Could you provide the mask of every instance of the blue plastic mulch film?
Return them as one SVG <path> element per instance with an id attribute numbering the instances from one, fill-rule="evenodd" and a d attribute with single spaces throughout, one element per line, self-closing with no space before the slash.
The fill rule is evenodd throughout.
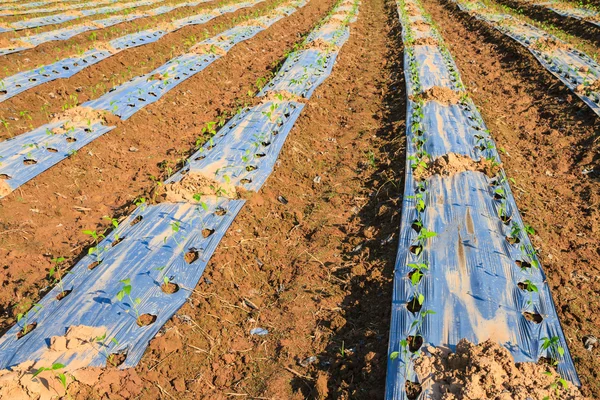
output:
<path id="1" fill-rule="evenodd" d="M 91 49 L 78 56 L 66 58 L 47 65 L 13 75 L 0 80 L 0 102 L 8 99 L 27 90 L 56 79 L 68 78 L 97 63 L 123 50 L 156 42 L 165 35 L 186 26 L 203 24 L 223 14 L 233 12 L 243 8 L 251 7 L 265 0 L 253 0 L 239 3 L 234 5 L 221 7 L 174 21 L 164 28 L 160 29 L 149 29 L 119 37 L 107 42 L 104 50 Z"/>
<path id="2" fill-rule="evenodd" d="M 0 10 L 3 11 L 7 10 L 24 9 L 43 6 L 58 3 L 62 3 L 77 2 L 81 0 L 63 0 L 59 1 L 55 0 L 54 1 L 48 0 L 43 1 L 39 1 L 27 3 L 7 4 L 0 6 Z"/>
<path id="3" fill-rule="evenodd" d="M 140 360 L 149 341 L 184 303 L 199 280 L 213 252 L 229 226 L 245 202 L 220 196 L 204 195 L 200 199 L 163 202 L 156 205 L 140 203 L 134 212 L 124 220 L 71 269 L 70 273 L 0 339 L 0 368 L 10 368 L 26 361 L 34 361 L 35 368 L 60 363 L 74 369 L 90 366 L 102 366 L 117 359 L 124 360 L 120 368 L 134 367 Z M 287 134 L 304 106 L 302 102 L 284 100 L 280 91 L 267 94 L 274 98 L 241 113 L 217 132 L 210 149 L 201 150 L 190 159 L 187 170 L 178 172 L 165 186 L 212 167 L 196 162 L 195 158 L 207 154 L 205 160 L 218 160 L 223 154 L 232 155 L 231 161 L 243 162 L 237 155 L 243 153 L 259 163 L 258 169 L 264 176 L 252 175 L 255 183 L 251 190 L 259 190 L 271 170 Z M 87 339 L 81 346 L 66 350 L 58 345 L 73 329 L 85 329 Z M 347 0 L 336 9 L 349 17 L 339 22 L 344 25 L 355 18 L 358 8 L 358 0 Z M 266 147 L 262 156 L 236 148 L 240 145 L 248 146 L 250 134 L 258 135 L 261 144 L 252 148 Z M 289 14 L 294 10 L 286 5 L 282 12 Z M 260 18 L 264 21 L 272 21 L 274 16 Z M 289 4 L 303 6 L 303 1 Z M 266 330 L 250 334 L 264 334 Z"/>
<path id="4" fill-rule="evenodd" d="M 182 7 L 192 7 L 213 0 L 198 0 L 183 3 L 179 3 L 175 5 L 163 6 L 141 12 L 124 15 L 115 15 L 107 18 L 95 20 L 72 26 L 11 39 L 14 43 L 13 45 L 0 49 L 0 55 L 10 54 L 26 50 L 47 42 L 66 40 L 81 33 L 106 28 L 111 26 L 141 18 L 160 15 Z"/>
<path id="5" fill-rule="evenodd" d="M 265 102 L 257 106 L 242 111 L 224 125 L 213 139 L 192 156 L 186 167 L 170 178 L 166 183 L 171 183 L 181 181 L 185 175 L 200 175 L 211 181 L 218 182 L 229 187 L 241 187 L 249 191 L 258 191 L 271 173 L 280 151 L 287 136 L 304 107 L 303 103 L 281 100 L 274 100 Z"/>
<path id="6" fill-rule="evenodd" d="M 0 142 L 0 198 L 4 197 L 29 180 L 61 161 L 93 140 L 114 128 L 103 126 L 97 112 L 111 113 L 125 120 L 144 107 L 157 101 L 167 92 L 182 82 L 196 74 L 221 57 L 234 45 L 250 38 L 267 28 L 280 18 L 290 14 L 306 4 L 306 0 L 298 0 L 272 10 L 269 16 L 256 18 L 223 32 L 215 37 L 200 42 L 194 51 L 173 59 L 148 74 L 133 79 L 112 89 L 97 99 L 89 101 L 59 117 L 55 121 L 13 138 Z M 90 64 L 111 54 L 107 51 L 94 53 L 87 58 Z M 90 121 L 96 121 L 103 127 L 92 129 L 88 126 Z M 239 4 L 243 7 L 263 0 L 256 1 Z M 211 54 L 211 48 L 220 49 Z"/>
<path id="7" fill-rule="evenodd" d="M 489 10 L 486 5 L 480 2 L 461 0 L 453 0 L 461 10 L 490 25 L 505 35 L 511 38 L 529 50 L 540 63 L 545 68 L 562 82 L 600 117 L 600 65 L 584 53 L 573 48 L 560 39 L 536 27 L 522 21 L 507 14 L 502 14 Z"/>
<path id="8" fill-rule="evenodd" d="M 523 0 L 527 3 L 537 7 L 546 8 L 561 16 L 575 19 L 600 27 L 600 13 L 597 11 L 582 5 L 579 6 L 565 2 L 556 0 L 552 0 L 539 2 L 528 0 Z"/>
<path id="9" fill-rule="evenodd" d="M 426 379 L 420 382 L 412 364 L 426 344 L 454 349 L 458 342 L 465 338 L 477 344 L 490 339 L 506 347 L 517 362 L 537 362 L 540 357 L 551 357 L 551 350 L 542 348 L 544 338 L 556 338 L 565 351 L 558 364 L 558 372 L 567 380 L 580 385 L 541 265 L 519 213 L 494 143 L 478 110 L 466 94 L 458 71 L 441 37 L 417 0 L 397 0 L 405 47 L 404 64 L 408 97 L 407 116 L 407 152 L 406 175 L 399 244 L 395 266 L 386 389 L 386 399 L 408 399 L 406 388 L 407 381 L 420 383 L 422 391 L 417 398 L 427 400 L 433 393 L 432 382 Z M 428 168 L 458 161 L 466 167 L 427 174 Z"/>
<path id="10" fill-rule="evenodd" d="M 82 353 L 78 352 L 54 355 L 55 361 L 65 365 L 83 359 L 88 366 L 106 366 L 107 354 L 126 353 L 127 358 L 121 367 L 134 367 L 140 360 L 148 342 L 184 303 L 199 280 L 215 248 L 245 202 L 236 200 L 216 200 L 206 198 L 203 206 L 186 203 L 167 203 L 139 208 L 100 243 L 92 253 L 81 260 L 63 280 L 62 285 L 56 287 L 43 298 L 27 319 L 27 324 L 36 323 L 36 328 L 22 338 L 17 335 L 24 328 L 18 323 L 0 339 L 0 368 L 7 368 L 28 360 L 38 360 L 48 357 L 48 342 L 54 336 L 64 336 L 69 327 L 81 325 L 102 328 L 107 340 L 100 340 Z M 117 293 L 126 285 L 122 281 L 129 279 L 130 295 L 118 302 Z M 140 327 L 137 322 L 138 316 L 149 314 L 154 321 L 148 326 Z M 164 293 L 162 289 L 166 277 L 167 282 L 177 285 L 179 290 L 171 294 Z M 71 291 L 64 299 L 57 301 L 57 296 L 64 291 Z"/>
<path id="11" fill-rule="evenodd" d="M 99 5 L 111 4 L 116 2 L 120 0 L 96 0 L 94 4 L 86 3 L 73 4 L 67 5 L 63 5 L 51 7 L 38 8 L 34 9 L 26 10 L 13 9 L 13 10 L 0 11 L 0 16 L 13 16 L 30 14 L 39 13 L 49 13 L 59 11 L 71 10 L 75 10 L 83 8 L 93 7 Z"/>
<path id="12" fill-rule="evenodd" d="M 56 24 L 60 24 L 80 18 L 99 14 L 103 14 L 128 9 L 151 5 L 157 3 L 164 1 L 165 0 L 143 0 L 116 5 L 108 6 L 78 11 L 68 11 L 63 13 L 40 17 L 23 20 L 10 23 L 6 23 L 2 26 L 0 26 L 0 33 L 18 30 L 34 28 Z"/>

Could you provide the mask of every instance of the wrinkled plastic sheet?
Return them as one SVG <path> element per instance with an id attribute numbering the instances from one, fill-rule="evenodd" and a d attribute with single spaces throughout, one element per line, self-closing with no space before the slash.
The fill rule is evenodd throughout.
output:
<path id="1" fill-rule="evenodd" d="M 434 101 L 425 102 L 422 106 L 423 113 L 421 118 L 414 114 L 415 103 L 409 99 L 408 110 L 412 111 L 407 116 L 407 126 L 411 126 L 416 119 L 419 123 L 420 129 L 428 135 L 422 148 L 434 159 L 449 153 L 459 154 L 478 160 L 482 157 L 493 157 L 499 162 L 500 160 L 496 152 L 489 153 L 484 144 L 491 139 L 478 111 L 471 100 L 457 104 L 447 105 Z"/>
<path id="2" fill-rule="evenodd" d="M 71 10 L 75 10 L 88 7 L 92 7 L 96 5 L 111 4 L 121 0 L 100 0 L 92 4 L 90 3 L 85 3 L 66 5 L 62 5 L 59 7 L 53 7 L 41 8 L 29 10 L 11 10 L 0 12 L 0 16 L 11 16 L 31 14 L 40 13 L 47 13 L 59 11 Z"/>
<path id="3" fill-rule="evenodd" d="M 9 140 L 0 143 L 0 173 L 10 177 L 5 182 L 7 186 L 0 193 L 0 197 L 5 196 L 18 187 L 62 160 L 71 153 L 114 127 L 107 127 L 89 132 L 82 129 L 77 130 L 73 136 L 77 141 L 67 145 L 61 141 L 60 135 L 51 136 L 47 133 L 57 125 L 51 123 Z M 217 54 L 205 54 L 187 53 L 172 60 L 148 74 L 135 78 L 113 89 L 97 99 L 83 103 L 81 107 L 88 107 L 98 110 L 105 110 L 125 120 L 144 107 L 157 101 L 166 93 L 180 83 L 201 71 L 221 56 Z M 234 27 L 213 38 L 200 42 L 204 44 L 214 44 L 227 51 L 235 44 L 248 39 L 267 28 L 269 25 Z M 32 153 L 35 164 L 26 166 L 31 168 L 22 169 L 23 155 L 29 153 L 19 146 L 27 144 L 28 148 L 43 147 L 43 143 L 51 138 L 58 142 L 51 142 L 57 151 L 50 155 L 43 152 Z M 300 7 L 305 6 L 305 0 L 293 3 Z M 282 7 L 282 12 L 289 13 L 288 7 Z M 280 9 L 275 9 L 276 14 Z M 272 17 L 269 21 L 275 21 Z"/>
<path id="4" fill-rule="evenodd" d="M 119 11 L 125 9 L 134 8 L 151 5 L 165 0 L 143 0 L 114 6 L 110 6 L 78 11 L 77 13 L 67 13 L 57 14 L 18 21 L 10 23 L 8 28 L 0 28 L 0 32 L 5 32 L 17 30 L 27 29 L 62 23 L 77 19 L 83 17 Z"/>
<path id="5" fill-rule="evenodd" d="M 103 328 L 107 336 L 93 349 L 55 357 L 54 361 L 67 365 L 76 361 L 79 365 L 106 366 L 106 354 L 125 353 L 127 358 L 120 368 L 134 367 L 140 360 L 148 342 L 185 302 L 191 289 L 195 287 L 218 243 L 243 205 L 245 201 L 203 196 L 203 204 L 177 203 L 164 203 L 153 206 L 140 206 L 97 246 L 98 250 L 87 255 L 65 277 L 62 288 L 72 291 L 63 299 L 57 302 L 56 297 L 62 289 L 56 286 L 39 303 L 43 306 L 29 317 L 27 323 L 37 322 L 37 327 L 18 340 L 17 335 L 25 322 L 18 323 L 0 339 L 0 368 L 9 368 L 27 360 L 38 360 L 47 350 L 51 337 L 64 335 L 70 326 L 83 325 Z M 238 146 L 247 146 L 248 135 L 264 129 L 269 131 L 260 140 L 271 140 L 257 170 L 264 171 L 271 168 L 288 132 L 303 107 L 302 103 L 283 101 L 275 109 L 269 101 L 232 118 L 218 133 L 213 146 L 224 153 L 232 155 L 242 151 Z M 149 326 L 138 327 L 132 305 L 136 298 L 140 299 L 138 313 L 156 315 L 156 321 Z M 131 295 L 120 302 L 116 297 L 123 279 L 131 279 Z M 160 287 L 165 278 L 179 286 L 180 290 L 173 294 L 164 294 Z M 183 256 L 189 251 L 196 252 L 198 258 L 189 264 Z M 255 180 L 254 190 L 258 190 L 267 177 L 263 175 Z M 203 229 L 214 230 L 206 239 Z M 212 154 L 207 150 L 207 161 Z"/>
<path id="6" fill-rule="evenodd" d="M 297 118 L 304 107 L 303 103 L 288 101 L 279 102 L 273 101 L 268 101 L 257 106 L 245 110 L 227 122 L 213 139 L 190 157 L 189 163 L 180 171 L 169 179 L 167 183 L 179 181 L 188 173 L 201 174 L 214 181 L 229 184 L 250 191 L 258 191 L 271 173 L 283 145 Z"/>
<path id="7" fill-rule="evenodd" d="M 130 117 L 142 108 L 157 101 L 166 93 L 182 82 L 200 72 L 221 56 L 217 54 L 203 54 L 187 53 L 172 60 L 144 76 L 138 77 L 114 89 L 97 99 L 88 102 L 82 105 L 108 111 L 125 120 Z M 226 52 L 239 42 L 249 39 L 266 28 L 259 26 L 246 26 L 242 27 L 235 27 L 223 33 L 216 38 L 208 39 L 200 43 L 217 46 Z"/>
<path id="8" fill-rule="evenodd" d="M 29 8 L 42 6 L 56 3 L 60 1 L 38 1 L 38 2 L 23 3 L 8 5 L 4 5 L 0 6 L 0 10 L 2 11 L 7 10 L 11 10 L 23 8 Z M 66 3 L 79 1 L 81 0 L 64 0 L 59 2 L 61 3 Z"/>
<path id="9" fill-rule="evenodd" d="M 69 78 L 87 67 L 95 64 L 111 55 L 110 51 L 96 50 L 91 50 L 86 52 L 83 56 L 64 59 L 50 65 L 19 73 L 15 75 L 7 77 L 2 80 L 2 91 L 0 91 L 0 102 L 8 99 L 20 93 L 45 83 L 61 78 Z"/>
<path id="10" fill-rule="evenodd" d="M 501 161 L 479 112 L 470 99 L 461 100 L 459 104 L 447 105 L 432 101 L 418 104 L 409 99 L 407 110 L 407 152 L 406 175 L 399 244 L 395 267 L 390 336 L 388 355 L 398 353 L 398 358 L 388 358 L 386 399 L 406 399 L 405 382 L 418 380 L 413 368 L 413 353 L 407 348 L 401 348 L 400 342 L 412 336 L 423 336 L 422 351 L 428 345 L 447 347 L 453 350 L 460 339 L 465 338 L 476 343 L 491 339 L 507 348 L 517 362 L 537 362 L 539 358 L 549 356 L 548 351 L 542 351 L 542 338 L 558 337 L 566 352 L 558 367 L 563 378 L 580 385 L 542 268 L 520 268 L 516 262 L 540 263 L 534 252 L 524 252 L 523 249 L 533 249 L 503 170 L 495 179 L 480 172 L 469 171 L 447 176 L 434 175 L 420 185 L 414 178 L 409 157 L 416 156 L 418 140 L 433 159 L 451 153 L 467 156 L 476 161 L 485 158 Z M 439 48 L 420 46 L 407 46 L 405 53 L 405 73 L 409 96 L 417 95 L 431 86 L 426 83 L 420 87 L 413 82 L 436 82 L 448 85 L 453 74 L 445 68 L 447 55 L 428 58 L 410 56 L 424 52 L 443 53 Z M 436 232 L 437 236 L 426 240 L 419 255 L 410 249 L 418 243 L 414 222 L 419 220 L 428 231 Z M 415 288 L 408 275 L 414 270 L 410 263 L 426 263 L 429 268 Z M 425 296 L 420 312 L 431 311 L 425 316 L 409 311 L 407 306 L 420 293 Z M 399 3 L 399 9 L 405 41 L 411 26 Z M 418 399 L 428 399 L 432 394 L 431 382 L 421 382 L 423 391 Z M 518 244 L 511 244 L 508 240 L 514 223 L 519 227 Z M 538 292 L 527 292 L 517 285 L 528 280 L 538 287 Z M 524 312 L 541 315 L 544 319 L 538 324 L 527 319 Z M 417 211 L 415 195 L 424 196 L 425 210 Z M 419 66 L 409 68 L 415 60 L 432 63 L 426 70 Z M 511 217 L 508 225 L 500 220 L 502 204 L 502 213 Z M 496 198 L 498 187 L 504 193 L 505 203 Z M 443 77 L 427 78 L 423 74 L 443 74 Z M 457 80 L 454 90 L 463 84 Z"/>
<path id="11" fill-rule="evenodd" d="M 82 106 L 111 112 L 123 120 L 127 119 L 144 107 L 157 101 L 166 93 L 182 82 L 204 69 L 219 57 L 214 55 L 185 54 L 171 61 L 155 70 L 150 74 L 136 78 L 114 89 L 97 99 L 86 102 Z M 161 75 L 160 79 L 152 79 L 154 74 Z"/>
<path id="12" fill-rule="evenodd" d="M 22 92 L 47 82 L 61 78 L 67 78 L 96 63 L 113 55 L 110 51 L 91 49 L 80 56 L 67 58 L 46 66 L 40 67 L 29 71 L 25 71 L 3 79 L 0 94 L 0 103 Z M 185 18 L 172 22 L 176 29 L 170 30 L 159 30 L 151 29 L 127 35 L 112 40 L 108 43 L 118 51 L 155 42 L 168 33 L 187 25 L 196 24 L 202 24 L 216 17 L 214 13 L 205 13 Z M 259 1 L 239 3 L 232 12 L 240 8 L 252 6 L 263 1 Z"/>
<path id="13" fill-rule="evenodd" d="M 75 353 L 69 357 L 61 356 L 54 361 L 66 365 L 77 360 L 91 366 L 106 366 L 106 354 L 126 353 L 127 357 L 121 368 L 133 367 L 139 362 L 148 343 L 185 302 L 190 292 L 197 284 L 210 258 L 227 229 L 243 205 L 245 201 L 205 198 L 206 209 L 198 205 L 183 203 L 168 203 L 139 208 L 100 243 L 102 248 L 99 254 L 87 255 L 65 276 L 63 286 L 65 290 L 73 291 L 63 299 L 57 302 L 56 297 L 61 290 L 57 285 L 40 302 L 42 309 L 28 320 L 37 322 L 36 328 L 22 338 L 17 340 L 17 334 L 23 327 L 22 322 L 15 325 L 0 340 L 0 369 L 10 368 L 24 361 L 39 359 L 48 348 L 50 337 L 64 335 L 70 326 L 83 325 L 102 328 L 106 331 L 105 347 L 98 342 L 94 349 Z M 155 315 L 157 320 L 149 326 L 137 326 L 135 313 L 132 309 L 132 299 L 140 298 L 139 313 Z M 119 280 L 131 279 L 131 300 L 127 296 L 121 302 L 115 297 L 122 286 Z M 181 287 L 176 293 L 166 294 L 161 289 L 164 277 Z M 198 259 L 189 264 L 183 256 L 190 250 L 197 251 Z M 202 230 L 206 228 L 215 230 L 207 239 L 203 237 Z M 214 213 L 219 208 L 226 210 L 226 214 L 221 216 Z M 93 269 L 87 268 L 97 261 L 102 262 Z M 173 224 L 178 224 L 179 231 L 173 232 Z M 142 218 L 140 222 L 131 225 L 138 217 Z M 118 345 L 110 341 L 114 338 L 118 341 Z M 113 247 L 118 238 L 122 240 Z"/>
<path id="14" fill-rule="evenodd" d="M 463 2 L 458 2 L 459 7 L 464 10 L 468 10 L 477 18 L 491 25 L 496 29 L 526 47 L 541 64 L 572 91 L 598 115 L 600 115 L 600 92 L 588 90 L 581 91 L 576 89 L 582 86 L 586 87 L 600 78 L 600 66 L 593 59 L 582 52 L 573 48 L 569 49 L 558 48 L 545 50 L 534 46 L 537 41 L 543 39 L 549 39 L 567 45 L 564 42 L 540 29 L 516 19 L 509 15 L 485 13 L 485 9 L 481 7 L 476 8 L 463 6 Z"/>
<path id="15" fill-rule="evenodd" d="M 269 92 L 286 91 L 294 95 L 307 99 L 311 97 L 314 91 L 327 77 L 331 72 L 338 54 L 337 51 L 327 53 L 327 52 L 313 48 L 305 50 L 297 51 L 290 55 L 274 79 L 264 86 L 258 96 L 262 96 Z"/>
<path id="16" fill-rule="evenodd" d="M 4 175 L 3 183 L 12 191 L 52 166 L 66 158 L 71 154 L 107 132 L 115 128 L 114 126 L 107 126 L 100 123 L 95 123 L 88 126 L 75 129 L 66 134 L 52 134 L 51 130 L 64 125 L 68 121 L 64 120 L 47 124 L 32 131 L 4 141 L 0 143 L 0 175 Z M 7 195 L 3 191 L 0 186 L 0 195 Z"/>
<path id="17" fill-rule="evenodd" d="M 584 7 L 573 6 L 566 8 L 555 7 L 555 5 L 566 5 L 567 3 L 555 1 L 545 1 L 547 2 L 534 3 L 533 5 L 544 8 L 546 8 L 563 17 L 568 17 L 583 21 L 600 27 L 600 13 L 591 9 Z"/>

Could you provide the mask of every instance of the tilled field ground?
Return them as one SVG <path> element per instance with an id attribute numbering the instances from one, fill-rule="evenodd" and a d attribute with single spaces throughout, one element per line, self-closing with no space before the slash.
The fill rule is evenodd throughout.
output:
<path id="1" fill-rule="evenodd" d="M 185 305 L 158 331 L 135 369 L 92 368 L 68 379 L 68 394 L 59 390 L 55 394 L 76 399 L 305 399 L 372 399 L 385 398 L 394 277 L 405 184 L 407 99 L 403 42 L 397 2 L 390 0 L 364 0 L 329 77 L 315 90 L 288 136 L 270 177 L 260 191 L 241 193 L 247 201 L 213 254 L 197 287 L 183 288 L 189 295 Z M 223 56 L 127 120 L 109 119 L 116 127 L 0 199 L 0 329 L 4 334 L 56 284 L 48 276 L 57 258 L 64 257 L 64 267 L 72 267 L 98 246 L 83 231 L 105 232 L 114 218 L 122 221 L 142 198 L 153 204 L 164 180 L 184 165 L 199 143 L 210 143 L 206 123 L 230 119 L 245 106 L 257 104 L 255 94 L 336 4 L 333 0 L 309 0 L 305 6 L 227 51 Z M 592 340 L 600 336 L 600 118 L 578 96 L 543 67 L 526 48 L 460 9 L 451 0 L 423 0 L 423 6 L 436 24 L 498 148 L 518 206 L 525 222 L 536 229 L 531 239 L 539 255 L 579 378 L 583 396 L 600 399 L 600 346 Z M 269 12 L 286 2 L 270 0 L 218 16 L 204 24 L 186 26 L 146 45 L 122 51 L 69 78 L 46 83 L 0 102 L 0 144 L 45 124 L 65 110 L 108 93 L 110 88 L 149 72 L 191 48 L 194 43 Z M 88 31 L 65 41 L 52 41 L 24 51 L 0 57 L 2 79 L 95 46 Z M 208 2 L 94 31 L 104 41 L 235 2 Z M 593 58 L 599 55 L 598 41 L 576 31 L 571 20 L 564 39 Z M 24 35 L 26 31 L 0 33 L 0 42 Z M 255 327 L 268 330 L 266 335 L 249 334 Z M 561 29 L 558 20 L 552 20 L 554 33 Z M 21 19 L 8 16 L 0 25 Z"/>

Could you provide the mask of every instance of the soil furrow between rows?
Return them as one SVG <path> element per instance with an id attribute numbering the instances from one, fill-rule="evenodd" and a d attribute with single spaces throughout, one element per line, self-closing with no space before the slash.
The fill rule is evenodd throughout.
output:
<path id="1" fill-rule="evenodd" d="M 223 399 L 233 396 L 292 399 L 317 398 L 379 398 L 383 397 L 391 295 L 391 280 L 395 255 L 404 164 L 404 128 L 405 96 L 402 72 L 402 49 L 394 3 L 376 0 L 361 4 L 358 21 L 352 25 L 350 38 L 341 51 L 332 74 L 311 98 L 284 145 L 279 165 L 262 190 L 250 198 L 223 240 L 206 269 L 203 282 L 196 288 L 190 300 L 166 326 L 164 334 L 155 339 L 138 368 L 117 376 L 121 385 L 140 380 L 147 389 L 143 394 L 149 398 L 160 397 L 161 388 L 179 399 L 205 398 Z M 250 328 L 263 327 L 270 333 L 261 337 L 249 335 Z M 93 389 L 105 388 L 114 377 L 103 376 Z"/>
<path id="2" fill-rule="evenodd" d="M 24 133 L 47 123 L 52 119 L 52 115 L 92 99 L 98 98 L 109 91 L 113 87 L 154 70 L 176 56 L 185 53 L 192 46 L 201 41 L 204 36 L 211 37 L 233 26 L 258 11 L 264 12 L 281 1 L 272 0 L 252 7 L 245 8 L 217 17 L 205 24 L 188 26 L 166 35 L 154 43 L 124 50 L 83 70 L 69 78 L 56 80 L 31 89 L 2 102 L 4 112 L 0 113 L 0 118 L 10 123 L 9 128 L 0 133 L 0 139 L 4 139 Z M 27 114 L 23 115 L 24 110 Z"/>
<path id="3" fill-rule="evenodd" d="M 196 139 L 201 138 L 203 125 L 227 110 L 231 114 L 237 107 L 236 99 L 242 99 L 252 90 L 257 79 L 266 76 L 289 48 L 301 38 L 331 6 L 332 2 L 315 0 L 250 40 L 239 44 L 201 73 L 189 79 L 164 96 L 160 102 L 148 107 L 72 156 L 24 186 L 0 203 L 0 218 L 4 234 L 0 236 L 0 250 L 4 255 L 3 280 L 9 281 L 2 294 L 3 317 L 9 317 L 11 321 L 2 321 L 4 326 L 11 322 L 13 313 L 12 304 L 33 303 L 39 296 L 39 290 L 46 285 L 44 277 L 50 265 L 50 254 L 68 255 L 74 261 L 89 244 L 81 229 L 101 230 L 109 225 L 101 218 L 106 215 L 117 216 L 127 212 L 133 200 L 150 192 L 154 185 L 154 181 L 159 180 L 192 150 Z"/>

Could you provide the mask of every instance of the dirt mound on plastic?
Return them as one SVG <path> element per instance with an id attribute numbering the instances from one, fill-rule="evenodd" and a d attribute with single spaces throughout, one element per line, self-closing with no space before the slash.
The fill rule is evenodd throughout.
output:
<path id="1" fill-rule="evenodd" d="M 269 91 L 261 98 L 260 103 L 271 102 L 283 102 L 290 101 L 306 103 L 306 99 L 289 92 L 285 90 L 281 90 L 277 91 Z"/>
<path id="2" fill-rule="evenodd" d="M 304 46 L 305 49 L 309 49 L 311 48 L 319 50 L 326 52 L 332 52 L 339 48 L 334 44 L 330 43 L 327 42 L 322 39 L 319 38 L 315 40 L 307 43 Z"/>
<path id="3" fill-rule="evenodd" d="M 536 41 L 532 44 L 532 48 L 539 51 L 549 51 L 551 52 L 560 49 L 566 50 L 570 50 L 570 46 L 555 38 L 551 37 L 545 37 Z"/>
<path id="4" fill-rule="evenodd" d="M 599 92 L 600 90 L 600 79 L 599 79 L 586 86 L 582 84 L 577 86 L 575 90 L 576 92 L 581 94 L 588 95 L 592 92 Z"/>
<path id="5" fill-rule="evenodd" d="M 83 107 L 77 106 L 57 115 L 53 118 L 52 122 L 66 121 L 64 124 L 51 130 L 55 134 L 64 134 L 74 129 L 89 127 L 99 122 L 111 124 L 115 124 L 119 119 L 106 111 L 100 110 L 96 110 L 90 107 Z"/>
<path id="6" fill-rule="evenodd" d="M 58 374 L 66 374 L 67 385 L 75 378 L 72 374 L 77 375 L 78 371 L 90 363 L 90 357 L 96 357 L 95 339 L 106 333 L 105 327 L 71 326 L 64 336 L 55 336 L 50 339 L 50 344 L 47 350 L 43 352 L 37 361 L 26 361 L 14 367 L 10 370 L 0 370 L 0 399 L 26 399 L 47 400 L 66 395 L 65 387 L 61 384 Z M 71 361 L 63 368 L 57 368 L 50 371 L 44 371 L 34 377 L 35 372 L 42 368 L 52 368 L 59 359 L 67 359 Z M 101 373 L 99 369 L 94 374 L 87 372 L 86 376 L 90 379 L 94 375 L 96 380 Z"/>
<path id="7" fill-rule="evenodd" d="M 463 338 L 458 344 L 455 353 L 428 346 L 427 351 L 430 355 L 420 357 L 415 363 L 415 369 L 423 386 L 423 390 L 430 389 L 432 393 L 429 398 L 435 400 L 480 399 L 511 400 L 544 399 L 579 400 L 585 399 L 574 385 L 570 384 L 565 388 L 557 380 L 561 377 L 550 367 L 532 363 L 514 363 L 512 356 L 507 349 L 489 340 L 476 346 Z"/>
<path id="8" fill-rule="evenodd" d="M 120 50 L 115 49 L 109 42 L 103 42 L 99 41 L 94 44 L 94 49 L 99 50 L 109 51 L 112 54 L 114 54 L 118 52 Z"/>
<path id="9" fill-rule="evenodd" d="M 464 92 L 458 92 L 446 87 L 433 86 L 433 87 L 420 94 L 416 96 L 413 96 L 412 100 L 415 101 L 421 100 L 424 101 L 436 101 L 443 104 L 450 105 L 459 103 Z"/>
<path id="10" fill-rule="evenodd" d="M 198 54 L 202 55 L 207 54 L 214 54 L 220 56 L 224 56 L 227 52 L 222 48 L 214 44 L 209 44 L 201 43 L 191 47 L 189 51 Z"/>
<path id="11" fill-rule="evenodd" d="M 0 37 L 0 48 L 5 49 L 9 49 L 18 48 L 22 47 L 29 48 L 33 47 L 33 45 L 29 43 L 19 40 L 13 40 L 8 38 L 2 37 Z"/>
<path id="12" fill-rule="evenodd" d="M 201 199 L 206 196 L 214 196 L 218 195 L 221 197 L 234 198 L 238 197 L 236 189 L 233 185 L 219 182 L 212 180 L 201 174 L 197 173 L 189 173 L 182 178 L 179 182 L 170 183 L 159 187 L 154 192 L 156 202 L 199 202 L 194 198 L 199 196 L 200 202 L 204 200 Z"/>
<path id="13" fill-rule="evenodd" d="M 419 168 L 413 173 L 416 180 L 424 180 L 434 175 L 449 176 L 467 171 L 474 171 L 481 172 L 490 177 L 495 176 L 502 166 L 494 163 L 481 157 L 480 161 L 476 161 L 467 156 L 453 153 L 449 153 L 434 160 L 427 169 Z"/>
<path id="14" fill-rule="evenodd" d="M 405 3 L 405 9 L 409 16 L 417 16 L 421 15 L 421 12 L 417 6 L 411 3 Z"/>
<path id="15" fill-rule="evenodd" d="M 430 36 L 427 37 L 423 37 L 416 39 L 413 43 L 414 46 L 419 46 L 421 45 L 426 46 L 436 46 L 440 43 L 434 38 Z"/>

